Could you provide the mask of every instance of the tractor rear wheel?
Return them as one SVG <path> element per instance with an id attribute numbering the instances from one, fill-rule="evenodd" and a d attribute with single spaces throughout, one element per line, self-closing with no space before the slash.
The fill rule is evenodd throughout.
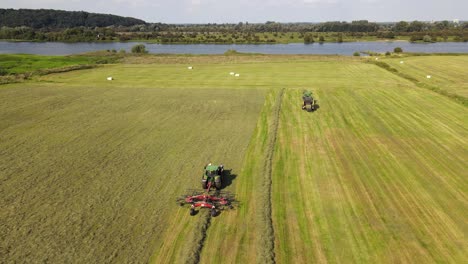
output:
<path id="1" fill-rule="evenodd" d="M 203 189 L 207 189 L 207 181 L 202 181 L 202 187 Z"/>
<path id="2" fill-rule="evenodd" d="M 215 184 L 216 189 L 220 190 L 222 186 L 220 179 L 219 181 L 216 181 Z"/>

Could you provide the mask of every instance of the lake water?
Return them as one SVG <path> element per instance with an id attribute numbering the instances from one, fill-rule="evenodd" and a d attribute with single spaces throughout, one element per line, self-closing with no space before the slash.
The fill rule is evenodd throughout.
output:
<path id="1" fill-rule="evenodd" d="M 294 44 L 163 44 L 149 44 L 143 43 L 151 53 L 189 54 L 222 54 L 229 49 L 234 49 L 240 52 L 260 53 L 269 54 L 328 54 L 351 55 L 356 51 L 370 51 L 381 52 L 392 51 L 396 47 L 400 47 L 406 52 L 443 53 L 468 53 L 468 43 L 458 42 L 444 42 L 424 44 L 422 43 L 413 43 L 402 41 L 394 42 L 356 42 L 312 44 L 292 43 Z M 28 54 L 55 55 L 66 55 L 101 50 L 116 50 L 125 49 L 128 53 L 133 45 L 139 44 L 135 42 L 83 43 L 41 42 L 12 42 L 0 41 L 0 53 L 7 54 L 23 53 Z"/>

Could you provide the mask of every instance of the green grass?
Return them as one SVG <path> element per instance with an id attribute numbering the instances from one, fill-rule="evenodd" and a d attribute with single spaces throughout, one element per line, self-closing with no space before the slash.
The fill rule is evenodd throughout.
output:
<path id="1" fill-rule="evenodd" d="M 0 195 L 3 209 L 0 214 L 0 254 L 8 261 L 91 262 L 112 262 L 193 263 L 200 256 L 200 263 L 269 263 L 273 254 L 277 263 L 336 262 L 356 263 L 433 262 L 461 262 L 467 258 L 466 241 L 466 200 L 467 130 L 466 107 L 443 95 L 418 87 L 415 83 L 358 58 L 331 56 L 154 56 L 126 57 L 123 64 L 107 65 L 98 68 L 35 77 L 29 82 L 0 86 L 0 156 Z M 189 188 L 199 188 L 201 168 L 208 160 L 224 163 L 234 176 L 227 190 L 234 192 L 241 205 L 234 210 L 224 212 L 208 221 L 205 212 L 190 218 L 187 208 L 179 208 L 174 200 Z M 312 114 L 300 109 L 302 88 L 312 88 L 319 101 L 320 109 Z M 465 64 L 465 56 L 434 56 L 433 59 L 457 69 Z M 453 89 L 465 91 L 466 75 L 453 76 Z M 232 71 L 241 74 L 238 78 L 228 75 Z M 207 227 L 206 238 L 200 227 Z"/>
<path id="2" fill-rule="evenodd" d="M 168 89 L 154 81 L 146 87 L 105 87 L 83 81 L 80 86 L 63 83 L 34 83 L 2 86 L 0 90 L 0 157 L 1 205 L 0 217 L 1 259 L 29 262 L 34 261 L 100 263 L 118 260 L 124 262 L 146 262 L 156 249 L 165 249 L 170 244 L 173 259 L 189 259 L 189 253 L 201 217 L 190 218 L 187 208 L 180 208 L 174 199 L 185 193 L 186 189 L 199 187 L 203 165 L 208 161 L 224 163 L 236 175 L 241 170 L 242 160 L 264 99 L 264 91 L 256 89 L 219 89 L 215 86 L 193 89 L 180 88 Z M 76 71 L 53 76 L 79 77 L 86 73 Z M 125 69 L 129 77 L 141 71 L 136 67 L 131 70 Z M 172 73 L 166 72 L 169 79 Z"/>
<path id="3" fill-rule="evenodd" d="M 79 55 L 71 56 L 50 56 L 18 54 L 0 54 L 0 71 L 1 75 L 10 74 L 18 74 L 23 73 L 34 72 L 40 70 L 55 68 L 60 68 L 69 66 L 82 65 L 95 64 L 99 62 L 103 61 L 103 57 L 98 55 L 94 56 Z"/>
<path id="4" fill-rule="evenodd" d="M 275 154 L 273 186 L 273 200 L 277 261 L 281 263 L 330 262 L 377 263 L 393 263 L 398 262 L 421 263 L 441 262 L 460 263 L 467 257 L 465 232 L 467 228 L 466 221 L 466 169 L 468 153 L 466 149 L 468 125 L 466 117 L 466 108 L 441 95 L 419 88 L 404 80 L 396 78 L 390 73 L 372 66 L 346 64 L 336 65 L 331 64 L 309 72 L 309 78 L 316 81 L 311 86 L 318 98 L 320 107 L 317 112 L 309 113 L 300 110 L 301 89 L 288 89 L 283 102 L 277 148 Z"/>
<path id="5" fill-rule="evenodd" d="M 418 56 L 414 57 L 408 57 L 397 59 L 396 58 L 382 60 L 384 61 L 400 72 L 409 75 L 418 81 L 428 86 L 436 87 L 438 89 L 448 94 L 451 94 L 463 97 L 468 99 L 468 81 L 466 69 L 468 65 L 468 56 Z M 428 74 L 432 77 L 430 79 L 426 78 Z"/>

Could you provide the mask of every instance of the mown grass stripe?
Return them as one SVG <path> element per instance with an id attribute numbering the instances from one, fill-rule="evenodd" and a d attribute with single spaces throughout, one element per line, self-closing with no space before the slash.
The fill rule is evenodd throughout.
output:
<path id="1" fill-rule="evenodd" d="M 265 223 L 262 228 L 263 229 L 261 242 L 264 245 L 261 252 L 261 259 L 259 259 L 259 263 L 275 263 L 275 235 L 272 217 L 272 171 L 273 161 L 277 136 L 283 96 L 285 88 L 282 88 L 278 94 L 273 111 L 273 119 L 270 125 L 271 134 L 269 136 L 266 154 L 267 154 L 264 166 L 264 176 L 262 189 L 263 195 L 263 208 L 261 208 L 261 214 L 262 222 Z"/>
<path id="2" fill-rule="evenodd" d="M 200 263 L 200 258 L 202 250 L 205 245 L 205 241 L 207 234 L 211 221 L 211 214 L 207 211 L 202 211 L 203 214 L 201 222 L 197 227 L 195 231 L 194 239 L 191 244 L 192 246 L 193 244 L 192 250 L 191 250 L 185 263 L 190 264 L 195 264 Z"/>
<path id="3" fill-rule="evenodd" d="M 468 98 L 464 97 L 452 92 L 439 88 L 439 87 L 422 82 L 418 81 L 416 78 L 411 75 L 404 73 L 400 72 L 395 68 L 392 67 L 388 64 L 384 62 L 380 61 L 369 61 L 369 63 L 373 64 L 391 73 L 410 81 L 416 85 L 417 87 L 424 88 L 430 90 L 447 97 L 465 106 L 468 106 Z"/>

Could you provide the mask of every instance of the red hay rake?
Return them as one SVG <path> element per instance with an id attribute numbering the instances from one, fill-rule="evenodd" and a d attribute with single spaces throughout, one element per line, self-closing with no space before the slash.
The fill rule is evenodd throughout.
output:
<path id="1" fill-rule="evenodd" d="M 218 215 L 221 210 L 233 209 L 236 202 L 233 195 L 229 193 L 217 191 L 212 195 L 209 194 L 209 186 L 206 192 L 202 192 L 195 190 L 190 190 L 191 195 L 185 195 L 178 198 L 177 201 L 181 206 L 190 205 L 190 215 L 195 215 L 199 212 L 195 208 L 205 208 L 210 209 L 210 214 L 214 217 Z"/>

